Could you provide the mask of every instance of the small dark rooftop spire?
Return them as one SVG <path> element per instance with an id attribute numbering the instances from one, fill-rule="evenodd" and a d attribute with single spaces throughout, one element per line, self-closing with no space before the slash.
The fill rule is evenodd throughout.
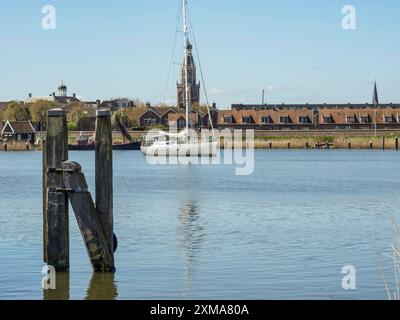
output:
<path id="1" fill-rule="evenodd" d="M 373 100 L 372 102 L 374 106 L 378 106 L 379 104 L 379 100 L 377 86 L 376 81 L 375 79 L 374 87 Z"/>

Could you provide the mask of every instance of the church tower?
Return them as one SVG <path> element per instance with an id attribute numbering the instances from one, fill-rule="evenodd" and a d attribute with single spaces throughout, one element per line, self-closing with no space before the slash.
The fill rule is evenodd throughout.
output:
<path id="1" fill-rule="evenodd" d="M 190 97 L 191 105 L 195 105 L 200 103 L 200 83 L 197 83 L 196 74 L 196 68 L 192 52 L 192 45 L 187 41 L 186 48 L 186 57 L 184 57 L 184 61 L 181 66 L 180 71 L 180 83 L 177 83 L 177 93 L 178 107 L 184 109 L 186 105 L 185 96 L 185 80 L 186 82 L 185 73 L 185 61 L 187 66 L 188 79 L 188 83 L 190 90 Z"/>

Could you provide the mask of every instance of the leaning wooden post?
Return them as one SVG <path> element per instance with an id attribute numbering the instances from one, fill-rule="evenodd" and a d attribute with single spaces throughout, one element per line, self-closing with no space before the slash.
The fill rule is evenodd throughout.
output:
<path id="1" fill-rule="evenodd" d="M 113 212 L 113 176 L 112 139 L 111 112 L 108 110 L 97 110 L 96 129 L 96 135 L 95 174 L 96 196 L 96 207 L 104 232 L 110 253 L 114 253 Z"/>
<path id="2" fill-rule="evenodd" d="M 71 204 L 74 210 L 75 216 L 77 220 L 80 231 L 84 240 L 91 263 L 95 272 L 115 272 L 113 253 L 109 249 L 109 244 L 105 236 L 103 228 L 97 211 L 93 202 L 92 196 L 88 190 L 88 186 L 84 175 L 81 170 L 81 166 L 77 163 L 69 161 L 63 162 L 63 173 L 65 189 L 68 193 Z"/>
<path id="3" fill-rule="evenodd" d="M 45 186 L 47 190 L 46 205 L 44 212 L 44 259 L 47 264 L 53 266 L 58 272 L 69 271 L 69 232 L 68 209 L 68 198 L 63 186 L 62 163 L 68 159 L 68 136 L 66 114 L 64 110 L 60 109 L 53 109 L 48 112 L 47 132 L 44 163 L 46 168 L 46 173 Z"/>

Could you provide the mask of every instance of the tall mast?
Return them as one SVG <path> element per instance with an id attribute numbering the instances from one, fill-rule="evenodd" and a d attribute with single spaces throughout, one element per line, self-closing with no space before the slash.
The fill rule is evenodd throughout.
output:
<path id="1" fill-rule="evenodd" d="M 189 118 L 189 110 L 191 107 L 190 95 L 190 91 L 188 79 L 188 60 L 187 62 L 188 54 L 188 48 L 189 40 L 188 36 L 187 15 L 187 0 L 183 0 L 183 11 L 184 43 L 184 63 L 185 85 L 185 91 L 186 123 L 186 129 L 188 132 L 190 119 Z"/>

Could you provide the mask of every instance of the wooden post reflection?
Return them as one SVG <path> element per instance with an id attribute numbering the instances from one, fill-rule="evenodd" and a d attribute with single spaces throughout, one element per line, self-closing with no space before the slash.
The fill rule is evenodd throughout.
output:
<path id="1" fill-rule="evenodd" d="M 43 290 L 43 299 L 46 300 L 69 300 L 70 298 L 70 276 L 69 272 L 61 272 L 56 274 L 56 289 L 54 290 Z"/>
<path id="2" fill-rule="evenodd" d="M 86 295 L 86 300 L 115 300 L 118 296 L 118 292 L 117 287 L 115 281 L 115 277 L 114 273 L 93 273 Z"/>

